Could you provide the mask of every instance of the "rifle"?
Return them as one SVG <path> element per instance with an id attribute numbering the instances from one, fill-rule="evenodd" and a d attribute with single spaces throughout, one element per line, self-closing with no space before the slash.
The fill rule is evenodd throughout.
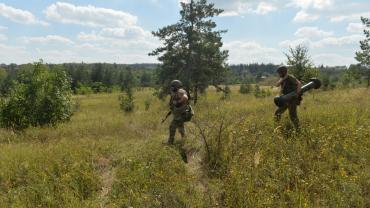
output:
<path id="1" fill-rule="evenodd" d="M 166 115 L 164 119 L 163 118 L 161 124 L 163 124 L 172 113 L 172 111 L 169 111 Z"/>

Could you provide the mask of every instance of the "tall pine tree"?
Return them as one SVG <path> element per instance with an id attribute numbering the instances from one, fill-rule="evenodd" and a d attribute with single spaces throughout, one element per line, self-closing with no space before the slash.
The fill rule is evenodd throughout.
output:
<path id="1" fill-rule="evenodd" d="M 198 93 L 203 92 L 209 85 L 213 85 L 220 89 L 218 85 L 224 82 L 227 67 L 225 62 L 228 56 L 228 51 L 220 49 L 223 45 L 221 35 L 227 31 L 223 30 L 216 30 L 216 23 L 211 19 L 224 11 L 215 8 L 213 4 L 208 3 L 207 0 L 203 0 L 195 1 L 191 0 L 190 3 L 181 3 L 182 9 L 180 12 L 181 18 L 177 23 L 164 27 L 152 34 L 157 37 L 163 42 L 163 46 L 156 49 L 148 55 L 159 56 L 158 59 L 162 64 L 159 73 L 159 80 L 162 85 L 162 90 L 168 93 L 168 87 L 171 80 L 176 79 L 183 81 L 186 89 L 193 93 L 194 104 L 198 99 Z"/>
<path id="2" fill-rule="evenodd" d="M 367 86 L 369 89 L 370 85 L 370 20 L 367 18 L 361 17 L 361 20 L 366 29 L 364 29 L 365 39 L 361 41 L 360 40 L 360 45 L 361 51 L 356 52 L 356 60 L 360 62 L 361 64 L 365 69 L 367 73 Z"/>

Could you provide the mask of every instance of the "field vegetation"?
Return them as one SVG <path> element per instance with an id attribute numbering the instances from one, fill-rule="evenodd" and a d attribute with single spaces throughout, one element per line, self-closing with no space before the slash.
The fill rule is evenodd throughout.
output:
<path id="1" fill-rule="evenodd" d="M 32 127 L 20 132 L 0 128 L 0 207 L 365 207 L 369 207 L 370 167 L 369 157 L 370 147 L 370 91 L 364 88 L 314 92 L 305 96 L 299 110 L 302 127 L 301 132 L 295 132 L 287 116 L 278 125 L 273 122 L 274 105 L 271 98 L 278 92 L 273 88 L 271 96 L 257 97 L 252 94 L 239 94 L 239 86 L 230 86 L 231 92 L 227 99 L 210 87 L 195 107 L 194 121 L 186 124 L 188 134 L 184 142 L 177 140 L 174 146 L 161 144 L 167 140 L 168 123 L 161 125 L 160 121 L 167 111 L 167 102 L 151 96 L 155 90 L 147 88 L 134 91 L 135 110 L 127 114 L 120 110 L 119 94 L 101 94 L 73 97 L 80 105 L 70 122 L 53 127 Z"/>

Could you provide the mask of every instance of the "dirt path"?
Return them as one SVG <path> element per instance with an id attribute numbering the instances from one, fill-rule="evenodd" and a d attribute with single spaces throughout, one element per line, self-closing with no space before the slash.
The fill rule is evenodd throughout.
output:
<path id="1" fill-rule="evenodd" d="M 102 187 L 101 191 L 99 195 L 99 199 L 100 205 L 101 208 L 106 207 L 106 206 L 109 201 L 108 195 L 111 190 L 112 190 L 112 186 L 114 181 L 114 171 L 112 167 L 112 161 L 108 158 L 103 157 L 98 160 L 98 166 L 102 183 Z"/>
<path id="2" fill-rule="evenodd" d="M 194 151 L 190 151 L 186 153 L 187 157 L 187 169 L 188 173 L 194 177 L 196 179 L 197 183 L 198 184 L 196 184 L 200 191 L 205 194 L 208 192 L 208 179 L 204 170 L 202 166 L 202 162 L 199 153 L 198 153 Z"/>

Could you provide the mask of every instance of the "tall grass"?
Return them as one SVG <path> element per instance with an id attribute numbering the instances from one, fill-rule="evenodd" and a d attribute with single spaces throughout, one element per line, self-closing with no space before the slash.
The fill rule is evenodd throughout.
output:
<path id="1" fill-rule="evenodd" d="M 118 94 L 103 94 L 74 97 L 79 103 L 79 110 L 69 122 L 53 128 L 31 128 L 21 132 L 14 132 L 0 128 L 0 207 L 365 207 L 369 207 L 370 167 L 369 157 L 370 147 L 370 92 L 365 89 L 339 90 L 307 94 L 299 108 L 299 114 L 302 128 L 300 133 L 295 132 L 286 114 L 280 123 L 274 123 L 273 118 L 274 107 L 272 97 L 256 98 L 252 95 L 242 95 L 237 92 L 239 88 L 232 86 L 230 98 L 221 100 L 222 95 L 210 88 L 195 107 L 194 123 L 187 123 L 188 136 L 183 147 L 186 152 L 195 152 L 201 156 L 200 169 L 203 173 L 198 175 L 189 170 L 193 164 L 185 164 L 178 148 L 161 144 L 167 140 L 168 123 L 161 125 L 160 121 L 167 111 L 167 103 L 153 98 L 148 109 L 146 101 L 152 96 L 153 90 L 145 89 L 135 92 L 135 111 L 127 115 L 120 110 Z"/>

